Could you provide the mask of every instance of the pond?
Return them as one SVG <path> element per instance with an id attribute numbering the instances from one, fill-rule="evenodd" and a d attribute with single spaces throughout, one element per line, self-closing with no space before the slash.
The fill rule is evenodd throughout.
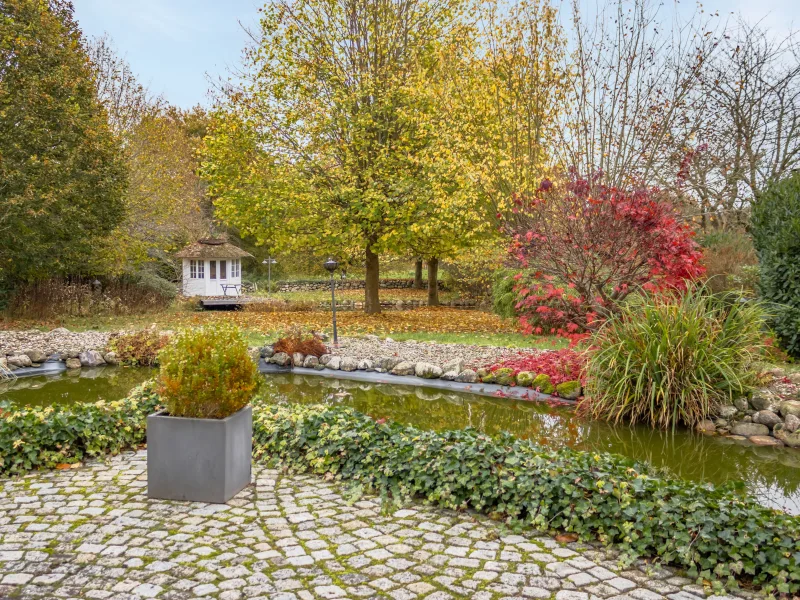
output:
<path id="1" fill-rule="evenodd" d="M 490 434 L 506 431 L 551 447 L 569 446 L 576 449 L 617 453 L 638 460 L 648 462 L 669 475 L 692 480 L 717 484 L 740 480 L 760 503 L 800 515 L 800 451 L 753 446 L 683 430 L 674 433 L 651 430 L 645 427 L 612 426 L 601 422 L 589 422 L 576 418 L 570 410 L 539 403 L 482 397 L 471 394 L 397 385 L 365 383 L 294 374 L 274 374 L 266 377 L 260 395 L 272 402 L 341 404 L 350 406 L 375 418 L 384 418 L 426 429 L 438 430 L 471 427 Z M 0 385 L 0 402 L 9 401 L 17 405 L 46 405 L 56 403 L 92 402 L 122 398 L 135 386 L 153 376 L 153 370 L 106 367 L 97 369 L 82 369 L 79 373 L 27 378 Z"/>
<path id="2" fill-rule="evenodd" d="M 685 430 L 672 432 L 655 431 L 646 427 L 612 426 L 606 423 L 578 419 L 569 408 L 550 406 L 544 403 L 483 397 L 472 394 L 405 386 L 372 384 L 293 374 L 269 375 L 261 394 L 275 402 L 342 404 L 374 417 L 405 423 L 424 429 L 438 430 L 471 427 L 492 435 L 503 431 L 553 447 L 568 446 L 576 449 L 609 452 L 648 462 L 669 475 L 692 480 L 717 484 L 741 480 L 752 496 L 765 505 L 800 515 L 800 451 L 782 448 L 759 447 L 735 442 L 721 437 L 711 437 Z"/>
<path id="3" fill-rule="evenodd" d="M 0 382 L 0 402 L 9 402 L 15 405 L 47 406 L 53 404 L 70 404 L 80 402 L 95 402 L 99 400 L 113 401 L 125 397 L 132 388 L 154 376 L 154 370 L 146 368 L 108 367 L 86 368 L 73 371 L 63 371 L 44 376 L 25 377 L 10 381 Z"/>

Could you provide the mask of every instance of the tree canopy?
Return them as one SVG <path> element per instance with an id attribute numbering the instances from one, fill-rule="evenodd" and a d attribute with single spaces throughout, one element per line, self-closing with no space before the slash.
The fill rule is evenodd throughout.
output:
<path id="1" fill-rule="evenodd" d="M 491 3 L 478 10 L 462 0 L 382 0 L 366 3 L 349 0 L 282 0 L 266 6 L 256 41 L 248 50 L 240 84 L 225 88 L 211 133 L 206 140 L 204 170 L 220 218 L 274 249 L 311 248 L 332 252 L 341 247 L 359 247 L 367 267 L 366 312 L 378 312 L 379 252 L 425 257 L 431 264 L 496 233 L 493 216 L 500 206 L 511 207 L 506 191 L 523 179 L 531 186 L 543 161 L 544 120 L 552 107 L 554 65 L 562 46 L 553 10 L 534 1 L 508 15 Z"/>
<path id="2" fill-rule="evenodd" d="M 123 195 L 126 185 L 126 168 L 120 143 L 109 127 L 107 113 L 97 97 L 91 65 L 73 16 L 71 4 L 60 0 L 5 0 L 0 8 L 0 278 L 29 279 L 44 275 L 85 272 L 85 258 L 96 242 L 111 231 L 124 217 Z"/>

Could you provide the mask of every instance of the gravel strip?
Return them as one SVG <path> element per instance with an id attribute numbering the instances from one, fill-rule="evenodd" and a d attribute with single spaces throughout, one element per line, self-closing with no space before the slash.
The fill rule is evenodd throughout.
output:
<path id="1" fill-rule="evenodd" d="M 101 349 L 105 347 L 111 334 L 107 332 L 88 331 L 84 332 L 71 332 L 64 328 L 59 328 L 44 332 L 37 330 L 13 331 L 0 331 L 0 356 L 18 354 L 30 350 L 40 350 L 48 355 L 58 352 L 68 350 L 83 351 L 89 349 Z"/>
<path id="2" fill-rule="evenodd" d="M 396 356 L 412 362 L 427 362 L 439 365 L 458 358 L 463 360 L 466 368 L 474 369 L 496 363 L 502 360 L 522 355 L 529 356 L 542 351 L 531 349 L 517 349 L 504 347 L 457 344 L 442 344 L 434 342 L 408 341 L 395 341 L 390 338 L 381 339 L 376 336 L 366 336 L 362 338 L 341 338 L 338 349 L 332 347 L 331 342 L 326 343 L 334 355 L 351 357 L 358 360 L 365 359 L 373 360 L 378 357 Z"/>

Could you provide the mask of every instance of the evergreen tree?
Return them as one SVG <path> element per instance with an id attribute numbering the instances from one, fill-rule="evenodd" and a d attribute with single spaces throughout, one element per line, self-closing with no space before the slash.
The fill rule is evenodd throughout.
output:
<path id="1" fill-rule="evenodd" d="M 63 0 L 4 0 L 0 5 L 0 280 L 30 280 L 55 274 L 78 274 L 86 271 L 86 257 L 94 242 L 106 235 L 122 220 L 124 213 L 123 199 L 127 178 L 121 145 L 110 130 L 105 110 L 98 100 L 91 67 L 70 3 Z"/>

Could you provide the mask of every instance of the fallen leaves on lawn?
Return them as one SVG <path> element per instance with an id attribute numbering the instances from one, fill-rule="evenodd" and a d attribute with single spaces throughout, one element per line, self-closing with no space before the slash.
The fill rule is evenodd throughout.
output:
<path id="1" fill-rule="evenodd" d="M 337 313 L 338 330 L 341 335 L 413 333 L 422 331 L 436 333 L 512 333 L 517 331 L 516 323 L 512 321 L 505 321 L 496 315 L 482 311 L 457 309 L 442 307 L 425 307 L 412 310 L 387 311 L 379 315 L 367 315 L 359 311 L 344 311 Z M 260 313 L 243 311 L 234 313 L 210 311 L 203 313 L 198 313 L 192 317 L 193 322 L 200 324 L 222 320 L 231 321 L 245 329 L 267 332 L 282 330 L 294 325 L 317 331 L 329 331 L 331 327 L 331 314 L 327 312 L 284 312 Z"/>

